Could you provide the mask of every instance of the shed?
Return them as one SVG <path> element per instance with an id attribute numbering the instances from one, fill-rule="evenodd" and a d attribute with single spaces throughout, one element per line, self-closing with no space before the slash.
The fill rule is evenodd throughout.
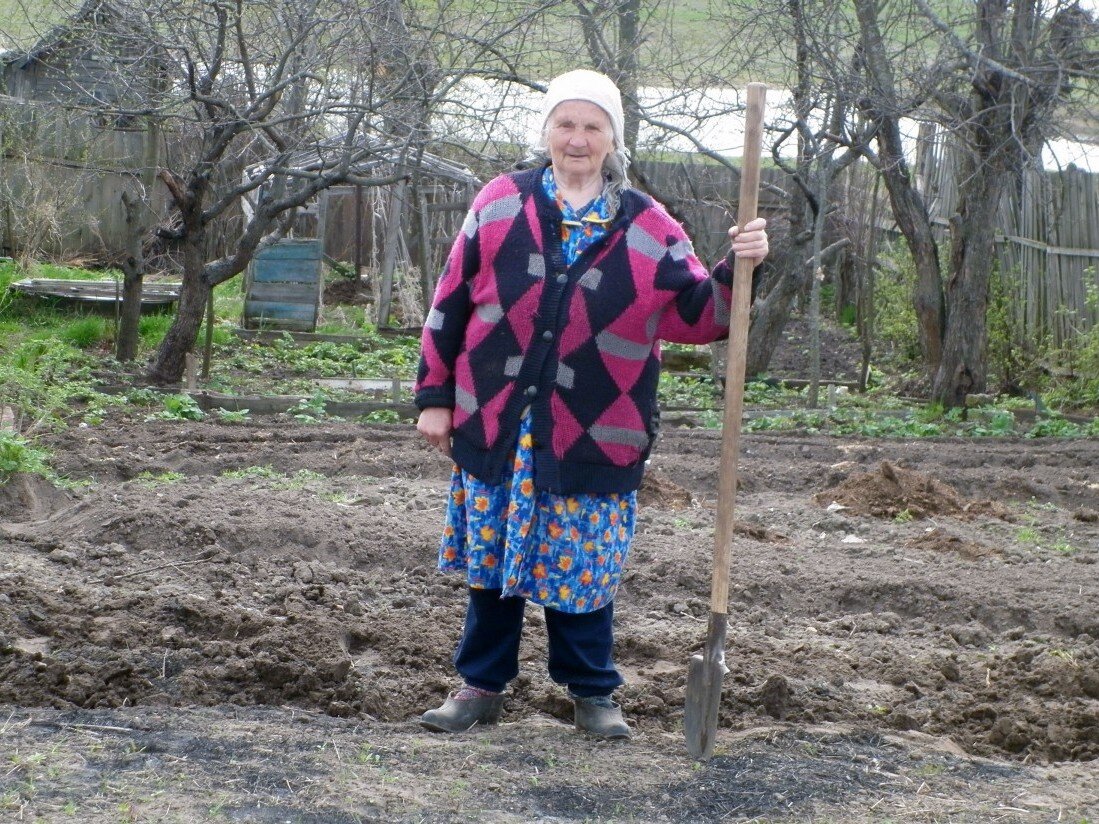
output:
<path id="1" fill-rule="evenodd" d="M 393 182 L 372 186 L 351 183 L 330 187 L 300 213 L 293 230 L 294 236 L 320 239 L 324 259 L 349 263 L 360 279 L 375 272 L 376 321 L 382 326 L 388 325 L 394 294 L 405 297 L 406 316 L 422 312 L 434 289 L 434 276 L 460 226 L 480 180 L 466 167 L 425 151 L 415 151 L 407 141 L 363 133 L 356 138 L 359 158 L 350 166 L 351 179 L 395 178 Z M 346 150 L 341 140 L 321 142 L 284 160 L 287 166 L 306 171 L 321 170 L 330 164 L 328 158 Z M 246 179 L 263 172 L 263 167 L 257 165 L 245 170 Z M 405 276 L 399 284 L 403 289 L 394 288 L 398 272 Z M 418 323 L 421 318 L 405 317 L 406 322 Z"/>
<path id="2" fill-rule="evenodd" d="M 7 253 L 44 253 L 58 257 L 79 256 L 110 260 L 127 247 L 129 241 L 121 195 L 134 187 L 156 139 L 143 116 L 123 112 L 147 110 L 166 81 L 167 50 L 140 18 L 112 0 L 85 0 L 73 16 L 29 46 L 0 52 L 0 125 L 4 150 L 0 160 L 0 177 L 5 183 L 0 201 L 0 239 Z"/>
<path id="3" fill-rule="evenodd" d="M 24 100 L 74 104 L 93 113 L 97 108 L 114 109 L 134 104 L 145 108 L 161 84 L 166 53 L 155 33 L 142 24 L 141 19 L 110 0 L 85 0 L 75 14 L 64 23 L 53 28 L 27 49 L 14 49 L 1 53 L 3 93 Z M 103 121 L 103 125 L 126 126 L 116 118 Z"/>
<path id="4" fill-rule="evenodd" d="M 399 245 L 397 258 L 430 271 L 439 267 L 480 182 L 469 168 L 429 152 L 414 152 L 406 143 L 365 133 L 357 138 L 362 158 L 351 166 L 352 175 L 359 178 L 387 176 L 404 170 L 406 174 L 395 183 L 368 187 L 351 183 L 332 186 L 302 212 L 293 230 L 296 236 L 323 237 L 325 257 L 365 268 L 382 268 L 388 240 Z M 342 143 L 332 142 L 299 152 L 286 160 L 286 165 L 307 171 L 323 167 L 330 149 L 342 149 Z M 390 227 L 392 214 L 400 216 L 399 227 Z M 255 174 L 256 166 L 245 171 L 246 176 Z"/>

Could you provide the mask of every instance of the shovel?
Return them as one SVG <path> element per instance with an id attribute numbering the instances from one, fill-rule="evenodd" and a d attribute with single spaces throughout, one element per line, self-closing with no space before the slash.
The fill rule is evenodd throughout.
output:
<path id="1" fill-rule="evenodd" d="M 725 664 L 725 646 L 728 618 L 729 571 L 743 399 L 753 260 L 736 259 L 733 268 L 733 298 L 725 386 L 722 445 L 719 474 L 719 491 L 715 533 L 710 614 L 706 644 L 702 654 L 692 655 L 689 664 L 685 708 L 684 727 L 688 752 L 694 759 L 709 760 L 713 754 L 723 677 L 728 670 Z M 742 227 L 756 217 L 760 174 L 760 158 L 766 87 L 763 83 L 749 83 L 747 89 L 747 105 L 737 224 Z"/>

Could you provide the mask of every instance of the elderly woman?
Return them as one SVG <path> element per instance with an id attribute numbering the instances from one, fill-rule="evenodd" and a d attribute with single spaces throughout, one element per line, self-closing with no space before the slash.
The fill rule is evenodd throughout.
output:
<path id="1" fill-rule="evenodd" d="M 526 601 L 544 606 L 550 677 L 569 690 L 577 728 L 603 738 L 628 738 L 631 732 L 611 694 L 623 681 L 612 660 L 614 599 L 636 525 L 636 493 L 658 426 L 659 342 L 706 343 L 728 334 L 731 273 L 724 260 L 708 275 L 679 224 L 655 200 L 628 186 L 621 97 L 613 81 L 600 73 L 577 69 L 553 79 L 544 98 L 542 144 L 549 163 L 491 180 L 476 197 L 451 251 L 424 328 L 415 400 L 421 411 L 417 430 L 455 463 L 439 560 L 441 570 L 463 572 L 469 587 L 465 627 L 453 659 L 465 685 L 420 719 L 430 731 L 457 732 L 498 720 L 507 685 L 518 673 L 518 654 Z M 734 254 L 761 261 L 769 249 L 763 220 L 729 230 Z"/>

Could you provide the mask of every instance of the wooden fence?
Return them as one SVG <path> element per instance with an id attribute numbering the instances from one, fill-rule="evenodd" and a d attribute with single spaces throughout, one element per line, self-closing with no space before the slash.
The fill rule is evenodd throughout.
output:
<path id="1" fill-rule="evenodd" d="M 135 195 L 145 144 L 144 131 L 99 128 L 85 116 L 63 117 L 56 107 L 4 98 L 0 100 L 0 237 L 6 254 L 43 254 L 54 258 L 99 257 L 109 249 L 126 249 L 126 226 L 122 195 L 125 191 Z"/>
<path id="2" fill-rule="evenodd" d="M 675 161 L 657 161 L 643 160 L 636 162 L 637 170 L 645 177 L 660 200 L 688 226 L 699 258 L 712 264 L 724 256 L 728 246 L 727 230 L 733 221 L 740 184 L 740 171 L 700 158 Z M 784 199 L 774 189 L 786 191 L 790 185 L 787 175 L 776 168 L 761 169 L 761 187 L 758 208 L 759 216 L 772 217 L 785 211 Z"/>
<path id="3" fill-rule="evenodd" d="M 150 135 L 141 127 L 99 123 L 92 115 L 45 101 L 29 101 L 0 95 L 0 246 L 4 255 L 25 254 L 63 260 L 83 259 L 108 265 L 118 260 L 130 246 L 123 193 L 137 198 Z M 243 221 L 240 209 L 229 209 L 209 234 L 207 253 L 210 258 L 224 256 L 235 246 Z M 176 162 L 188 151 L 185 139 L 177 135 L 161 136 L 160 157 Z M 158 179 L 151 194 L 154 213 L 166 218 L 172 211 L 168 191 Z M 155 243 L 145 250 L 153 258 L 163 257 L 157 265 L 170 266 L 170 251 Z"/>
<path id="4" fill-rule="evenodd" d="M 389 231 L 390 201 L 396 190 L 393 186 L 372 187 L 338 186 L 327 191 L 325 207 L 325 252 L 328 257 L 376 271 L 382 266 L 386 237 L 396 237 L 400 247 L 397 257 L 400 262 L 425 270 L 433 276 L 440 270 L 476 191 L 475 187 L 445 180 L 421 180 L 405 192 L 399 233 Z"/>
<path id="5" fill-rule="evenodd" d="M 1056 171 L 1025 170 L 1020 188 L 1007 192 L 994 219 L 997 225 L 996 255 L 1005 286 L 1015 292 L 1016 298 L 1009 301 L 1015 325 L 1026 338 L 1035 340 L 1049 336 L 1058 345 L 1099 323 L 1099 306 L 1095 297 L 1099 294 L 1099 175 L 1071 167 Z M 949 218 L 957 208 L 958 192 L 952 150 L 942 137 L 924 133 L 918 164 L 920 187 L 941 240 L 948 239 Z"/>

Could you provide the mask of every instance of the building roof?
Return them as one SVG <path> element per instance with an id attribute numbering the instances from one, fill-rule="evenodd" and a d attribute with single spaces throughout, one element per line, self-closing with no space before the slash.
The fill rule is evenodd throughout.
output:
<path id="1" fill-rule="evenodd" d="M 415 170 L 433 177 L 471 185 L 479 185 L 480 181 L 469 168 L 425 151 L 417 164 L 406 142 L 387 140 L 380 135 L 362 134 L 356 139 L 356 147 L 361 151 L 362 159 L 352 164 L 352 173 L 357 176 L 368 177 L 391 172 L 404 168 L 411 174 Z M 343 151 L 343 141 L 337 138 L 320 142 L 309 148 L 298 151 L 285 161 L 285 166 L 306 171 L 317 171 L 331 165 L 330 156 Z M 250 176 L 266 165 L 261 163 L 246 168 L 245 174 Z"/>
<path id="2" fill-rule="evenodd" d="M 118 30 L 131 37 L 153 44 L 163 41 L 144 24 L 140 17 L 130 12 L 124 5 L 112 0 L 84 0 L 79 9 L 65 21 L 53 26 L 28 48 L 12 48 L 0 51 L 0 64 L 23 68 L 63 45 L 77 33 L 83 24 L 91 22 L 100 27 L 109 20 L 124 24 Z"/>

